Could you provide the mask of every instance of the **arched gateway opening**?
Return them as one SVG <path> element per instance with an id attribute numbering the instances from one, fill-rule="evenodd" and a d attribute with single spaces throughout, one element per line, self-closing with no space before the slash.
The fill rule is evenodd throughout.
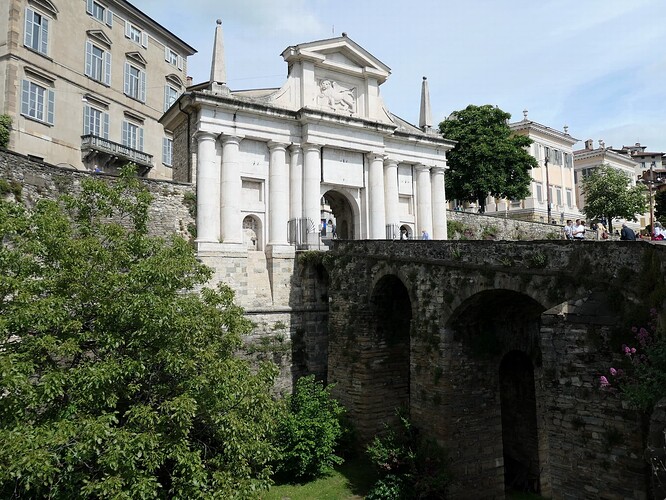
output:
<path id="1" fill-rule="evenodd" d="M 323 195 L 322 212 L 322 220 L 331 221 L 334 225 L 335 237 L 341 239 L 354 239 L 355 235 L 354 212 L 353 207 L 345 195 L 337 191 L 329 190 Z M 329 228 L 328 232 L 333 235 L 333 228 Z"/>
<path id="2" fill-rule="evenodd" d="M 483 291 L 469 298 L 456 310 L 449 323 L 455 338 L 462 343 L 465 360 L 462 365 L 472 364 L 476 367 L 473 380 L 483 380 L 485 390 L 479 391 L 479 385 L 468 386 L 465 377 L 459 381 L 458 390 L 465 393 L 477 392 L 477 399 L 470 400 L 468 404 L 482 404 L 491 411 L 486 414 L 484 425 L 489 429 L 501 429 L 501 434 L 489 433 L 483 436 L 484 445 L 502 450 L 504 483 L 506 491 L 540 492 L 545 484 L 549 483 L 548 472 L 541 466 L 547 453 L 547 441 L 539 385 L 534 382 L 542 377 L 541 330 L 541 315 L 545 308 L 525 294 L 505 289 Z M 467 438 L 466 446 L 475 446 L 476 439 L 463 431 Z M 494 456 L 496 464 L 501 456 Z"/>
<path id="3" fill-rule="evenodd" d="M 499 374 L 505 485 L 508 490 L 531 492 L 539 492 L 539 473 L 538 436 L 536 410 L 536 400 L 533 364 L 527 355 L 520 351 L 511 351 L 504 356 L 500 365 Z"/>
<path id="4" fill-rule="evenodd" d="M 410 333 L 412 314 L 412 307 L 408 292 L 401 280 L 395 276 L 391 275 L 382 278 L 375 286 L 371 300 L 371 310 L 374 326 L 374 344 L 376 348 L 372 365 L 372 379 L 377 385 L 376 390 L 370 392 L 378 402 L 374 409 L 376 417 L 381 419 L 379 423 L 396 421 L 396 408 L 409 408 L 410 390 Z"/>

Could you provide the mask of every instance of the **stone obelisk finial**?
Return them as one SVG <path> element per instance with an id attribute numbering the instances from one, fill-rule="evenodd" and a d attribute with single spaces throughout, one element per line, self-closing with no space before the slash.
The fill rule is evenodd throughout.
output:
<path id="1" fill-rule="evenodd" d="M 422 130 L 426 131 L 432 128 L 432 117 L 427 77 L 424 76 L 422 84 L 421 101 L 419 124 L 419 126 Z"/>
<path id="2" fill-rule="evenodd" d="M 220 18 L 216 22 L 217 26 L 216 26 L 214 43 L 211 66 L 210 85 L 212 90 L 221 90 L 222 87 L 226 87 L 226 73 L 224 51 L 224 47 L 222 27 L 222 22 Z"/>

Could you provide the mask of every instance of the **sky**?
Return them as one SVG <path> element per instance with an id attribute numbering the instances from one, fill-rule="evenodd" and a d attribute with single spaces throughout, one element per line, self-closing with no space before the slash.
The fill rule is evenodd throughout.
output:
<path id="1" fill-rule="evenodd" d="M 561 131 L 566 124 L 571 135 L 580 140 L 573 149 L 582 149 L 587 138 L 617 148 L 639 142 L 649 150 L 666 153 L 666 0 L 237 0 L 129 0 L 132 4 L 199 51 L 188 59 L 188 73 L 195 83 L 208 82 L 216 20 L 222 19 L 228 86 L 233 90 L 281 87 L 286 80 L 287 66 L 280 54 L 290 46 L 345 34 L 391 68 L 391 75 L 379 89 L 385 104 L 391 112 L 412 123 L 418 124 L 422 76 L 428 76 L 433 124 L 468 105 L 494 104 L 512 115 L 511 121 L 520 121 L 526 108 L 529 119 Z"/>

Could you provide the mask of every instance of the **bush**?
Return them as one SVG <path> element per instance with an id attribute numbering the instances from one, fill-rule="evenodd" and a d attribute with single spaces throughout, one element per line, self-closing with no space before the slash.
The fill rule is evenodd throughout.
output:
<path id="1" fill-rule="evenodd" d="M 256 368 L 234 355 L 252 325 L 233 301 L 233 292 L 227 287 L 191 292 L 208 282 L 213 272 L 198 262 L 191 246 L 177 236 L 164 240 L 147 235 L 150 195 L 131 172 L 127 170 L 113 186 L 98 179 L 85 179 L 81 195 L 56 201 L 39 200 L 31 211 L 17 203 L 0 199 L 0 498 L 252 498 L 270 486 L 271 464 L 278 455 L 273 442 L 278 408 L 271 392 L 276 369 L 268 363 Z"/>
<path id="2" fill-rule="evenodd" d="M 371 500 L 390 499 L 403 499 L 446 498 L 446 492 L 450 482 L 446 456 L 443 449 L 432 440 L 424 438 L 406 417 L 400 416 L 401 428 L 399 433 L 388 428 L 383 436 L 375 438 L 367 449 L 367 454 L 377 470 L 380 477 L 366 498 Z"/>
<path id="3" fill-rule="evenodd" d="M 285 408 L 279 419 L 278 430 L 278 445 L 281 451 L 281 457 L 276 466 L 277 477 L 291 480 L 295 479 L 300 480 L 319 477 L 331 471 L 333 466 L 342 463 L 343 459 L 335 454 L 336 444 L 342 433 L 340 420 L 344 410 L 335 399 L 330 396 L 330 388 L 325 388 L 322 382 L 315 380 L 314 375 L 298 379 L 294 393 L 285 399 Z"/>
<path id="4" fill-rule="evenodd" d="M 9 143 L 11 127 L 12 121 L 10 115 L 0 115 L 0 147 L 7 148 Z"/>

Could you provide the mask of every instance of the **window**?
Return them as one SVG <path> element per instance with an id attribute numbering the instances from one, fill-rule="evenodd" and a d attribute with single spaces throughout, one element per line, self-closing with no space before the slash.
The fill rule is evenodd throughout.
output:
<path id="1" fill-rule="evenodd" d="M 142 102 L 145 102 L 146 79 L 146 75 L 144 71 L 128 62 L 126 62 L 125 65 L 124 92 L 127 95 Z"/>
<path id="2" fill-rule="evenodd" d="M 84 120 L 83 135 L 91 135 L 109 140 L 109 114 L 92 106 L 86 105 L 84 107 Z"/>
<path id="3" fill-rule="evenodd" d="M 45 55 L 48 53 L 48 42 L 49 20 L 41 14 L 27 7 L 26 11 L 24 45 L 29 48 Z"/>
<path id="4" fill-rule="evenodd" d="M 534 155 L 534 156 L 537 160 L 540 159 L 540 144 L 538 143 L 533 143 Z"/>
<path id="5" fill-rule="evenodd" d="M 122 123 L 122 144 L 127 147 L 140 151 L 143 151 L 143 128 L 135 123 L 124 120 Z"/>
<path id="6" fill-rule="evenodd" d="M 111 53 L 99 47 L 88 40 L 86 43 L 86 51 L 85 74 L 91 78 L 106 85 L 110 85 L 111 79 Z"/>
<path id="7" fill-rule="evenodd" d="M 174 66 L 178 68 L 176 69 L 182 70 L 183 64 L 183 58 L 174 51 L 168 47 L 165 47 L 165 61 Z"/>
<path id="8" fill-rule="evenodd" d="M 52 89 L 37 84 L 29 80 L 22 80 L 21 109 L 21 114 L 27 117 L 52 125 L 54 124 L 54 93 Z"/>
<path id="9" fill-rule="evenodd" d="M 568 153 L 564 153 L 565 167 L 570 168 L 574 167 L 573 166 L 573 161 L 572 154 Z"/>
<path id="10" fill-rule="evenodd" d="M 556 196 L 557 204 L 558 206 L 562 206 L 562 192 L 561 188 L 557 188 L 556 191 Z"/>
<path id="11" fill-rule="evenodd" d="M 552 151 L 553 155 L 553 163 L 557 165 L 562 165 L 562 152 L 558 150 L 554 150 Z"/>
<path id="12" fill-rule="evenodd" d="M 550 147 L 544 146 L 544 159 L 550 161 L 551 157 L 551 152 Z"/>
<path id="13" fill-rule="evenodd" d="M 536 197 L 538 202 L 543 202 L 543 197 L 542 188 L 541 184 L 536 184 Z"/>
<path id="14" fill-rule="evenodd" d="M 179 89 L 175 88 L 172 86 L 167 84 L 165 87 L 164 106 L 164 111 L 167 111 L 170 106 L 175 102 L 178 97 L 180 93 Z"/>
<path id="15" fill-rule="evenodd" d="M 168 137 L 164 137 L 163 140 L 162 157 L 162 161 L 165 165 L 170 166 L 172 165 L 173 151 L 173 139 Z"/>
<path id="16" fill-rule="evenodd" d="M 125 27 L 125 36 L 136 43 L 139 44 L 147 49 L 148 39 L 147 33 L 143 31 L 136 26 L 127 21 L 126 20 Z"/>
<path id="17" fill-rule="evenodd" d="M 99 21 L 105 23 L 110 27 L 112 27 L 113 19 L 113 14 L 111 10 L 94 0 L 86 0 L 86 12 L 93 17 Z"/>
<path id="18" fill-rule="evenodd" d="M 566 199 L 567 205 L 570 209 L 572 206 L 572 191 L 571 189 L 567 189 L 565 190 L 566 194 Z"/>

